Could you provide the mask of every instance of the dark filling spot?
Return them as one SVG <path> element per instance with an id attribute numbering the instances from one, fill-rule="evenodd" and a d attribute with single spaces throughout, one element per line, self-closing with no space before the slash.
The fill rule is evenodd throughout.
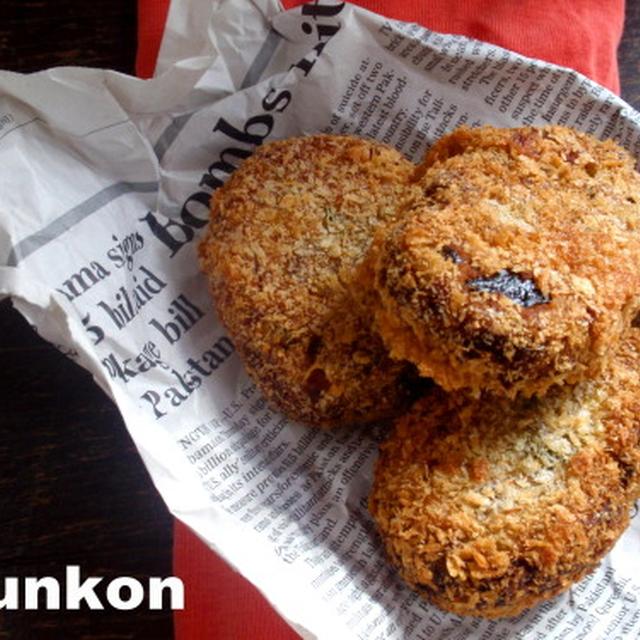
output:
<path id="1" fill-rule="evenodd" d="M 331 384 L 323 369 L 316 368 L 312 370 L 307 378 L 305 387 L 308 394 L 313 402 L 317 402 L 325 391 L 330 388 Z"/>
<path id="2" fill-rule="evenodd" d="M 488 332 L 482 332 L 472 337 L 473 349 L 480 353 L 490 353 L 493 361 L 500 365 L 505 366 L 509 365 L 509 360 L 505 357 L 504 352 L 507 341 L 505 336 L 493 334 Z"/>
<path id="3" fill-rule="evenodd" d="M 636 470 L 634 465 L 622 460 L 618 460 L 617 462 L 620 469 L 620 483 L 623 488 L 626 489 L 629 487 L 636 474 Z"/>
<path id="4" fill-rule="evenodd" d="M 634 328 L 640 328 L 640 312 L 638 312 L 633 319 L 631 323 L 631 326 Z"/>
<path id="5" fill-rule="evenodd" d="M 598 168 L 596 164 L 592 162 L 585 164 L 585 170 L 590 177 L 595 177 L 596 173 L 597 175 Z"/>
<path id="6" fill-rule="evenodd" d="M 448 245 L 444 245 L 441 250 L 441 254 L 447 259 L 450 260 L 456 264 L 460 264 L 464 262 L 464 261 L 460 254 L 452 247 Z"/>
<path id="7" fill-rule="evenodd" d="M 432 183 L 423 188 L 423 193 L 424 197 L 428 200 L 435 200 L 442 194 L 438 193 L 441 192 L 444 186 L 437 183 Z"/>
<path id="8" fill-rule="evenodd" d="M 379 275 L 378 280 L 378 284 L 381 288 L 385 288 L 388 280 L 388 276 L 387 269 L 382 269 Z"/>
<path id="9" fill-rule="evenodd" d="M 306 352 L 309 364 L 314 363 L 319 353 L 320 349 L 322 345 L 322 337 L 316 334 L 313 334 L 309 341 Z"/>
<path id="10" fill-rule="evenodd" d="M 571 150 L 567 152 L 565 157 L 567 161 L 571 164 L 575 164 L 575 163 L 578 158 L 580 154 L 575 150 Z"/>
<path id="11" fill-rule="evenodd" d="M 538 572 L 535 566 L 525 558 L 520 558 L 514 561 L 514 565 L 521 570 L 521 576 L 520 580 L 522 585 L 525 586 L 529 585 L 535 581 L 536 576 Z"/>
<path id="12" fill-rule="evenodd" d="M 396 392 L 399 392 L 410 401 L 416 400 L 434 387 L 432 379 L 420 377 L 417 368 L 412 364 L 407 364 L 396 378 Z"/>
<path id="13" fill-rule="evenodd" d="M 499 293 L 526 308 L 540 304 L 548 303 L 549 299 L 539 290 L 533 280 L 514 273 L 509 270 L 502 270 L 488 277 L 480 277 L 467 280 L 466 283 L 472 289 L 479 291 L 495 293 Z"/>
<path id="14" fill-rule="evenodd" d="M 446 558 L 443 556 L 439 558 L 432 564 L 431 569 L 433 577 L 433 582 L 440 590 L 444 590 L 446 582 L 448 578 L 448 573 L 446 565 Z"/>

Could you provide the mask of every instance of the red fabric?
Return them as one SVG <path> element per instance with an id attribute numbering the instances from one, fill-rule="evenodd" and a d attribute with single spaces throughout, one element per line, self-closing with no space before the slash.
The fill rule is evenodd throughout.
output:
<path id="1" fill-rule="evenodd" d="M 528 56 L 574 68 L 617 93 L 620 89 L 616 53 L 622 32 L 624 19 L 624 0 L 574 0 L 567 2 L 555 0 L 410 0 L 355 0 L 356 4 L 390 17 L 418 22 L 436 31 L 466 35 L 497 44 Z M 152 75 L 170 0 L 138 0 L 139 26 L 139 45 L 136 69 L 139 76 L 148 78 Z M 284 0 L 283 4 L 288 8 L 301 4 L 303 0 Z"/>
<path id="2" fill-rule="evenodd" d="M 136 73 L 138 77 L 149 78 L 153 75 L 169 7 L 170 0 L 138 0 L 138 45 L 136 61 Z"/>
<path id="3" fill-rule="evenodd" d="M 185 585 L 185 609 L 174 616 L 176 640 L 299 640 L 299 636 L 281 619 L 253 585 L 243 578 L 215 554 L 184 525 L 177 520 L 174 530 L 174 574 L 182 578 Z"/>
<path id="4" fill-rule="evenodd" d="M 465 35 L 496 44 L 525 55 L 573 68 L 618 93 L 620 88 L 616 52 L 622 33 L 624 18 L 624 0 L 369 0 L 354 0 L 354 3 L 381 14 L 398 19 L 417 22 L 435 31 Z M 288 8 L 302 4 L 303 0 L 284 0 L 283 4 Z"/>
<path id="5" fill-rule="evenodd" d="M 623 27 L 624 0 L 516 0 L 354 0 L 360 5 L 389 17 L 418 22 L 436 31 L 466 35 L 494 43 L 526 55 L 574 68 L 614 91 L 619 93 L 619 80 L 616 54 Z M 231 569 L 180 523 L 176 521 L 174 545 L 174 573 L 184 580 L 186 592 L 186 609 L 175 616 L 175 640 L 292 640 L 298 637 L 277 615 L 256 589 Z M 170 0 L 138 0 L 139 24 L 139 46 L 136 70 L 142 78 L 152 75 Z M 302 0 L 283 0 L 287 8 L 300 4 Z"/>

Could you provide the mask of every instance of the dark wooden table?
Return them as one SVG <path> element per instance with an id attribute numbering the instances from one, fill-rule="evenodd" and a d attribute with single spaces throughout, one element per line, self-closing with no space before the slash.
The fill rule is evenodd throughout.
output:
<path id="1" fill-rule="evenodd" d="M 172 519 L 154 487 L 116 409 L 85 372 L 37 336 L 6 301 L 0 304 L 0 549 L 0 599 L 3 595 L 3 576 L 62 576 L 66 565 L 80 565 L 83 576 L 133 576 L 146 583 L 149 576 L 166 576 L 172 574 Z M 0 68 L 27 72 L 58 65 L 80 65 L 113 68 L 133 74 L 136 46 L 136 0 L 3 0 L 0 28 Z M 57 612 L 35 611 L 0 612 L 0 638 L 15 640 L 119 639 L 168 640 L 173 637 L 172 612 L 127 611 L 110 610 L 101 611 Z"/>
<path id="2" fill-rule="evenodd" d="M 85 575 L 113 577 L 127 575 L 143 579 L 171 574 L 172 521 L 141 462 L 115 407 L 92 382 L 91 377 L 38 337 L 6 301 L 0 304 L 0 493 L 0 599 L 3 595 L 2 576 L 61 576 L 66 565 L 78 564 Z M 4 0 L 0 30 L 0 68 L 22 71 L 31 71 L 62 64 L 108 67 L 132 73 L 135 53 L 135 0 L 32 0 Z M 107 610 L 103 612 L 0 611 L 0 637 L 14 640 L 121 639 L 164 640 L 172 637 L 172 617 L 169 611 L 156 612 Z M 619 55 L 624 98 L 640 109 L 640 1 L 628 0 L 626 29 Z"/>

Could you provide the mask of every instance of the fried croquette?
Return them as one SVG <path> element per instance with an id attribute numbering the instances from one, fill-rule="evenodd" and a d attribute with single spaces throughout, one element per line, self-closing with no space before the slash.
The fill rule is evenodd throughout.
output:
<path id="1" fill-rule="evenodd" d="M 219 316 L 227 329 L 249 373 L 268 400 L 289 417 L 321 428 L 370 422 L 393 416 L 407 407 L 413 393 L 414 367 L 390 359 L 379 337 L 371 332 L 369 321 L 354 304 L 349 293 L 357 264 L 370 244 L 376 226 L 393 218 L 416 167 L 394 150 L 379 143 L 350 137 L 318 135 L 267 143 L 245 161 L 213 198 L 210 225 L 200 249 L 201 268 L 206 273 Z"/>
<path id="2" fill-rule="evenodd" d="M 478 399 L 436 391 L 418 401 L 409 413 L 397 421 L 395 431 L 382 446 L 369 504 L 391 561 L 398 567 L 402 577 L 432 603 L 456 614 L 488 617 L 511 616 L 559 593 L 594 569 L 627 526 L 633 502 L 640 494 L 640 331 L 634 329 L 598 378 L 573 386 L 554 387 L 544 398 Z"/>
<path id="3" fill-rule="evenodd" d="M 422 195 L 405 207 L 397 221 L 379 232 L 363 265 L 358 288 L 374 290 L 370 305 L 376 326 L 393 357 L 414 362 L 423 376 L 431 377 L 446 390 L 469 389 L 476 395 L 485 390 L 507 396 L 543 394 L 552 384 L 575 383 L 599 372 L 608 355 L 629 328 L 640 309 L 640 175 L 634 170 L 632 158 L 612 141 L 602 142 L 567 128 L 552 126 L 540 128 L 498 129 L 490 127 L 458 130 L 436 143 L 415 174 Z"/>

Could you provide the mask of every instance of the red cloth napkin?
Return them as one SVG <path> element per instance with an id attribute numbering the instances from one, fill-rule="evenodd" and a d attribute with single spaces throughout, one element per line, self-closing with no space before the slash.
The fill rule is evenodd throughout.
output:
<path id="1" fill-rule="evenodd" d="M 428 0 L 354 0 L 354 3 L 389 17 L 416 22 L 436 31 L 465 35 L 490 42 L 529 56 L 573 68 L 618 93 L 620 88 L 616 52 L 622 33 L 624 18 L 624 0 L 573 0 L 569 2 L 552 0 Z M 139 45 L 136 69 L 138 76 L 146 78 L 152 75 L 170 0 L 138 0 L 138 22 Z M 302 4 L 303 0 L 283 0 L 287 9 Z"/>
<path id="2" fill-rule="evenodd" d="M 466 35 L 491 42 L 526 55 L 576 69 L 617 93 L 620 89 L 616 53 L 622 32 L 624 17 L 624 0 L 574 0 L 567 2 L 556 0 L 425 0 L 353 0 L 357 4 L 390 17 L 420 23 L 436 31 Z M 175 636 L 177 640 L 292 640 L 299 638 L 278 616 L 257 590 L 230 568 L 201 542 L 181 522 L 176 522 L 174 542 L 174 573 L 184 580 L 186 592 L 186 609 L 175 616 Z M 136 69 L 141 78 L 152 75 L 170 0 L 138 0 L 139 26 L 139 46 Z M 301 4 L 301 0 L 284 0 L 287 8 Z"/>

